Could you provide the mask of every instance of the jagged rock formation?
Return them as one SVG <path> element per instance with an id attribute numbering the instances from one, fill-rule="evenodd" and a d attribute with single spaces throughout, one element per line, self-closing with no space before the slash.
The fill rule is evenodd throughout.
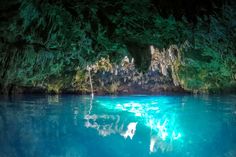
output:
<path id="1" fill-rule="evenodd" d="M 183 90 L 180 86 L 179 81 L 177 78 L 175 70 L 175 62 L 178 62 L 180 60 L 180 56 L 177 47 L 173 46 L 166 50 L 161 51 L 151 46 L 150 48 L 152 57 L 151 64 L 147 72 L 144 73 L 139 71 L 135 68 L 134 60 L 133 58 L 129 59 L 126 55 L 123 59 L 120 64 L 115 64 L 110 62 L 109 58 L 102 58 L 94 64 L 90 65 L 92 78 L 92 82 L 94 87 L 95 94 L 124 94 L 151 93 L 183 91 Z M 13 89 L 7 89 L 4 91 L 10 91 L 14 93 L 35 92 L 46 92 L 59 93 L 63 92 L 82 93 L 90 93 L 89 74 L 87 69 L 78 69 L 74 76 L 70 78 L 72 80 L 64 82 L 67 78 L 61 78 L 63 79 L 56 78 L 50 83 L 42 82 L 38 84 L 32 84 L 29 86 L 23 84 L 15 85 L 8 87 Z"/>
<path id="2" fill-rule="evenodd" d="M 123 59 L 120 64 L 112 64 L 108 57 L 107 59 L 103 58 L 94 64 L 90 66 L 92 70 L 92 78 L 95 91 L 96 94 L 127 94 L 148 93 L 171 92 L 179 92 L 184 90 L 181 87 L 177 76 L 176 69 L 176 62 L 180 62 L 180 56 L 179 51 L 177 46 L 173 45 L 166 50 L 161 51 L 156 48 L 152 46 L 150 47 L 152 59 L 151 60 L 151 64 L 147 72 L 144 73 L 137 70 L 134 63 L 135 62 L 133 58 L 129 59 L 126 55 Z M 84 80 L 81 80 L 80 74 L 82 73 L 78 72 L 74 85 L 74 89 L 81 93 L 85 92 L 86 93 L 90 93 L 89 77 L 87 71 L 85 74 Z"/>

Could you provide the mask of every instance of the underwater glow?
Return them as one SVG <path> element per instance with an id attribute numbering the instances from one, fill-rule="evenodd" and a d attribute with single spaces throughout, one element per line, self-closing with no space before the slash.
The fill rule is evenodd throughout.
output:
<path id="1" fill-rule="evenodd" d="M 166 119 L 162 125 L 161 126 L 160 121 L 158 121 L 157 128 L 159 130 L 158 132 L 159 138 L 160 136 L 162 140 L 166 140 L 166 138 L 168 135 L 166 127 L 167 121 Z"/>
<path id="2" fill-rule="evenodd" d="M 135 134 L 137 123 L 138 122 L 132 122 L 130 123 L 129 124 L 127 130 L 124 135 L 123 133 L 123 135 L 125 138 L 130 137 L 131 141 L 132 139 Z"/>
<path id="3" fill-rule="evenodd" d="M 236 116 L 235 114 L 236 108 L 235 104 L 236 96 L 228 96 L 224 97 L 212 96 L 194 96 L 190 95 L 184 96 L 122 96 L 115 97 L 109 96 L 96 96 L 92 99 L 87 96 L 82 97 L 65 95 L 61 96 L 42 96 L 29 95 L 22 97 L 0 99 L 0 140 L 0 156 L 17 156 L 22 157 L 29 156 L 48 156 L 59 157 L 64 156 L 95 157 L 99 156 L 106 157 L 165 157 L 227 157 L 236 157 Z"/>
<path id="4" fill-rule="evenodd" d="M 121 99 L 107 100 L 105 99 L 99 100 L 99 98 L 94 102 L 102 106 L 102 109 L 110 110 L 112 112 L 116 112 L 118 115 L 101 115 L 91 114 L 89 110 L 89 113 L 83 118 L 86 120 L 85 127 L 89 128 L 93 128 L 97 130 L 99 135 L 104 136 L 104 137 L 113 134 L 118 134 L 126 139 L 128 136 L 131 141 L 135 136 L 136 130 L 138 125 L 143 125 L 149 128 L 151 137 L 150 138 L 150 144 L 149 149 L 150 153 L 155 152 L 158 148 L 162 151 L 172 151 L 172 145 L 173 141 L 179 140 L 182 136 L 179 130 L 179 125 L 177 122 L 177 118 L 173 112 L 171 113 L 166 112 L 169 107 L 162 104 L 168 104 L 168 100 L 163 98 L 155 99 L 136 99 L 138 100 L 133 99 L 131 100 L 127 99 L 119 100 Z M 125 120 L 121 118 L 118 114 L 123 112 L 126 113 L 126 112 L 130 113 L 130 121 Z M 106 121 L 106 123 L 103 122 Z"/>

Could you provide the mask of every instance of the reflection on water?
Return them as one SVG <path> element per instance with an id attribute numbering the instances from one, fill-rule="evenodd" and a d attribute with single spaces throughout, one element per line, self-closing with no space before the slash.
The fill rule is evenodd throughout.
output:
<path id="1" fill-rule="evenodd" d="M 91 128 L 96 129 L 101 136 L 105 136 L 117 133 L 121 133 L 123 129 L 123 125 L 122 124 L 119 128 L 118 124 L 120 119 L 118 115 L 117 116 L 101 115 L 97 115 L 93 114 L 95 115 L 85 115 L 84 118 L 86 120 L 85 125 L 86 128 Z M 101 124 L 98 124 L 100 123 L 96 121 L 101 121 Z M 115 122 L 115 123 L 113 122 L 114 120 Z"/>
<path id="2" fill-rule="evenodd" d="M 133 116 L 125 128 L 123 120 L 119 115 L 104 115 L 103 113 L 93 114 L 91 116 L 91 109 L 84 117 L 85 121 L 86 119 L 85 126 L 87 128 L 91 128 L 96 129 L 99 135 L 103 136 L 107 136 L 113 134 L 118 134 L 122 136 L 126 139 L 128 136 L 132 140 L 136 132 L 136 125 L 144 125 L 150 129 L 150 136 L 151 134 L 150 140 L 149 151 L 152 153 L 159 149 L 163 152 L 172 151 L 172 147 L 173 141 L 180 139 L 182 135 L 176 128 L 180 129 L 175 116 L 174 118 L 174 113 L 169 113 L 167 114 L 163 113 L 169 106 L 163 106 L 163 101 L 165 105 L 169 101 L 164 98 L 159 99 L 155 99 L 135 100 L 131 100 L 127 99 L 123 100 L 117 99 L 119 100 L 113 98 L 113 100 L 108 99 L 97 99 L 95 105 L 101 106 L 106 110 L 110 110 L 110 112 L 120 113 L 123 112 L 132 113 Z M 90 105 L 93 105 L 91 102 Z M 91 106 L 90 109 L 93 107 Z M 173 122 L 170 121 L 173 120 Z"/>
<path id="3" fill-rule="evenodd" d="M 4 98 L 0 99 L 0 157 L 48 156 L 53 157 L 75 157 L 116 156 L 114 157 L 125 156 L 186 156 L 215 156 L 236 157 L 236 113 L 236 96 L 222 97 L 200 96 L 141 96 L 119 97 L 95 97 L 93 100 L 89 97 L 67 96 L 24 96 L 13 98 Z"/>
<path id="4" fill-rule="evenodd" d="M 123 134 L 124 138 L 130 137 L 131 141 L 132 139 L 135 134 L 137 122 L 132 122 L 130 123 L 129 123 L 127 127 L 127 131 Z"/>
<path id="5" fill-rule="evenodd" d="M 53 105 L 53 104 L 57 105 L 61 104 L 59 102 L 59 95 L 50 95 L 46 97 L 48 98 L 48 103 L 49 104 Z"/>

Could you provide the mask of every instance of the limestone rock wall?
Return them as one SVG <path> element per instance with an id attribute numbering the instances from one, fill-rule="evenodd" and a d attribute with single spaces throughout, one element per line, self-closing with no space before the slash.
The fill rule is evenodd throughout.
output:
<path id="1" fill-rule="evenodd" d="M 109 58 L 103 58 L 96 63 L 90 66 L 91 70 L 92 80 L 95 93 L 100 94 L 124 94 L 151 93 L 153 94 L 161 92 L 179 92 L 184 90 L 180 86 L 179 81 L 175 73 L 175 63 L 179 61 L 180 57 L 177 46 L 172 46 L 166 50 L 160 50 L 151 46 L 150 46 L 152 57 L 151 64 L 148 71 L 145 73 L 139 72 L 135 67 L 133 58 L 129 59 L 126 55 L 120 64 L 111 64 Z M 79 91 L 84 92 L 90 92 L 89 79 L 88 73 L 86 71 L 86 79 L 81 82 L 77 81 L 75 85 Z M 81 88 L 80 84 L 86 84 L 86 87 Z M 85 90 L 80 90 L 84 88 Z"/>

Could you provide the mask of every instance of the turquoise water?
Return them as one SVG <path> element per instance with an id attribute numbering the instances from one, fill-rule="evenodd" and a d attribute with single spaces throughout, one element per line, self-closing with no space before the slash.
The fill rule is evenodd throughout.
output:
<path id="1" fill-rule="evenodd" d="M 0 157 L 101 157 L 162 157 L 236 157 L 236 95 L 222 96 L 195 96 L 185 95 L 137 96 L 102 96 L 91 98 L 87 96 L 64 95 L 62 96 L 47 96 L 25 95 L 26 96 L 6 98 L 1 97 L 0 102 Z"/>

